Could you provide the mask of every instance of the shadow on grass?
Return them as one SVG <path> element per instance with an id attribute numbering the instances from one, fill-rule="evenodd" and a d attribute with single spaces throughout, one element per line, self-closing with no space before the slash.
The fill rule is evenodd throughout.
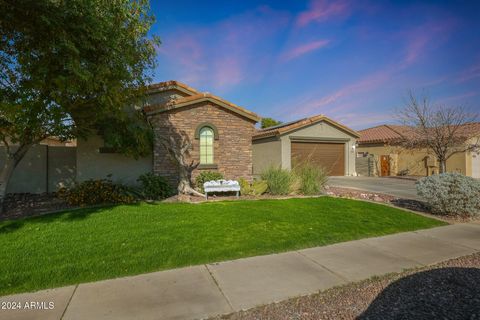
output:
<path id="1" fill-rule="evenodd" d="M 139 203 L 127 204 L 114 204 L 91 207 L 68 209 L 58 212 L 44 214 L 39 216 L 20 218 L 20 219 L 0 221 L 0 234 L 15 232 L 25 226 L 25 224 L 36 223 L 50 223 L 58 221 L 64 221 L 71 222 L 85 219 L 93 214 L 101 212 L 115 207 L 122 206 L 126 206 L 131 207 L 138 206 L 142 203 L 138 202 Z"/>
<path id="2" fill-rule="evenodd" d="M 417 273 L 397 280 L 384 289 L 363 313 L 357 319 L 480 319 L 480 269 L 474 268 L 440 268 Z"/>

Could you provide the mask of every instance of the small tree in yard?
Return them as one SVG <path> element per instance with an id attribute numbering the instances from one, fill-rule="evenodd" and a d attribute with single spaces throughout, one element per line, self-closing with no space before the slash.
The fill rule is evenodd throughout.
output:
<path id="1" fill-rule="evenodd" d="M 159 141 L 167 152 L 170 158 L 177 168 L 179 177 L 179 181 L 177 189 L 179 194 L 189 194 L 203 197 L 204 195 L 193 188 L 191 178 L 193 170 L 197 168 L 200 163 L 198 162 L 187 160 L 189 152 L 192 146 L 187 134 L 184 132 L 171 129 L 167 135 L 158 137 Z"/>
<path id="2" fill-rule="evenodd" d="M 475 127 L 473 123 L 478 117 L 474 114 L 470 114 L 462 107 L 433 106 L 427 97 L 422 97 L 420 100 L 411 90 L 406 105 L 398 114 L 398 118 L 407 129 L 401 142 L 402 146 L 411 149 L 422 148 L 426 148 L 435 155 L 439 163 L 439 173 L 446 173 L 446 163 L 449 158 L 458 153 L 469 151 L 475 151 L 479 149 L 480 145 L 478 137 L 480 133 Z"/>
<path id="3" fill-rule="evenodd" d="M 88 0 L 59 1 L 53 0 L 33 1 L 2 0 L 0 4 L 1 17 L 0 22 L 0 140 L 6 151 L 6 161 L 0 172 L 0 209 L 2 206 L 8 183 L 14 169 L 31 147 L 49 136 L 56 136 L 63 140 L 86 137 L 98 131 L 108 144 L 122 153 L 136 157 L 151 153 L 152 134 L 150 128 L 140 112 L 132 110 L 127 112 L 127 106 L 140 102 L 143 94 L 142 89 L 149 79 L 147 72 L 155 66 L 155 45 L 159 43 L 158 38 L 146 35 L 155 19 L 150 15 L 148 1 L 118 0 L 114 1 Z"/>

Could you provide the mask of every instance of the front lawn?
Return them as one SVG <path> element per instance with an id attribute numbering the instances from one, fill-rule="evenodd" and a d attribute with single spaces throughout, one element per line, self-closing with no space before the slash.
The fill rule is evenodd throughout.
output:
<path id="1" fill-rule="evenodd" d="M 28 219 L 0 222 L 0 295 L 42 289 L 204 263 L 330 244 L 345 241 L 443 225 L 442 222 L 379 204 L 336 198 L 322 197 L 301 199 L 245 201 L 213 202 L 198 204 L 176 203 L 126 205 L 102 208 L 74 210 Z"/>

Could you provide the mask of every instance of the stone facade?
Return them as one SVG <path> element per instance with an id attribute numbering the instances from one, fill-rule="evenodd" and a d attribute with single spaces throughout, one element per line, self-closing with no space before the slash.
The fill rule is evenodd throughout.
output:
<path id="1" fill-rule="evenodd" d="M 195 139 L 195 130 L 205 122 L 214 125 L 218 132 L 218 139 L 214 139 L 214 166 L 199 167 L 192 173 L 192 181 L 202 170 L 220 171 L 226 179 L 237 179 L 242 177 L 251 180 L 252 176 L 252 136 L 255 131 L 254 121 L 211 102 L 207 101 L 180 108 L 157 113 L 150 116 L 150 121 L 153 127 L 155 134 L 153 168 L 154 173 L 166 177 L 175 186 L 178 180 L 177 169 L 162 145 L 159 137 L 164 137 L 170 134 L 179 135 L 185 135 L 193 145 L 189 153 L 189 162 L 193 160 L 196 164 L 200 161 L 199 149 L 199 139 Z"/>

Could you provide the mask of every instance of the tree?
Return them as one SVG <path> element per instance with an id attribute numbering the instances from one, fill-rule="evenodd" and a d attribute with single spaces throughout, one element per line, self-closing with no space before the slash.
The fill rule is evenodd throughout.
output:
<path id="1" fill-rule="evenodd" d="M 187 134 L 184 132 L 170 129 L 168 135 L 159 137 L 158 138 L 170 157 L 170 158 L 177 168 L 179 176 L 179 180 L 177 189 L 179 194 L 189 194 L 199 196 L 205 196 L 193 188 L 192 187 L 191 177 L 193 171 L 199 166 L 199 162 L 195 163 L 194 159 L 190 162 L 187 160 L 189 152 L 192 146 Z"/>
<path id="2" fill-rule="evenodd" d="M 439 173 L 446 173 L 446 163 L 449 158 L 458 153 L 469 151 L 476 151 L 480 146 L 478 137 L 479 133 L 475 128 L 475 123 L 477 115 L 468 113 L 464 107 L 451 107 L 431 104 L 428 98 L 424 96 L 419 99 L 412 90 L 410 91 L 406 105 L 398 114 L 399 121 L 406 127 L 401 144 L 403 146 L 411 149 L 422 148 L 426 148 L 435 155 L 439 164 Z"/>
<path id="3" fill-rule="evenodd" d="M 266 118 L 262 118 L 261 121 L 261 127 L 262 129 L 278 125 L 282 123 L 281 121 L 278 121 L 272 118 L 268 118 L 268 117 Z"/>
<path id="4" fill-rule="evenodd" d="M 158 38 L 147 34 L 155 18 L 150 14 L 148 0 L 116 0 L 112 1 L 92 0 L 59 1 L 55 0 L 0 0 L 0 11 L 2 15 L 0 22 L 0 139 L 6 151 L 6 162 L 0 173 L 0 206 L 1 208 L 11 174 L 31 146 L 50 136 L 55 136 L 63 140 L 86 137 L 101 128 L 100 132 L 111 146 L 129 155 L 141 156 L 151 151 L 152 136 L 147 123 L 140 112 L 128 107 L 140 103 L 155 63 L 155 47 L 159 42 Z"/>

